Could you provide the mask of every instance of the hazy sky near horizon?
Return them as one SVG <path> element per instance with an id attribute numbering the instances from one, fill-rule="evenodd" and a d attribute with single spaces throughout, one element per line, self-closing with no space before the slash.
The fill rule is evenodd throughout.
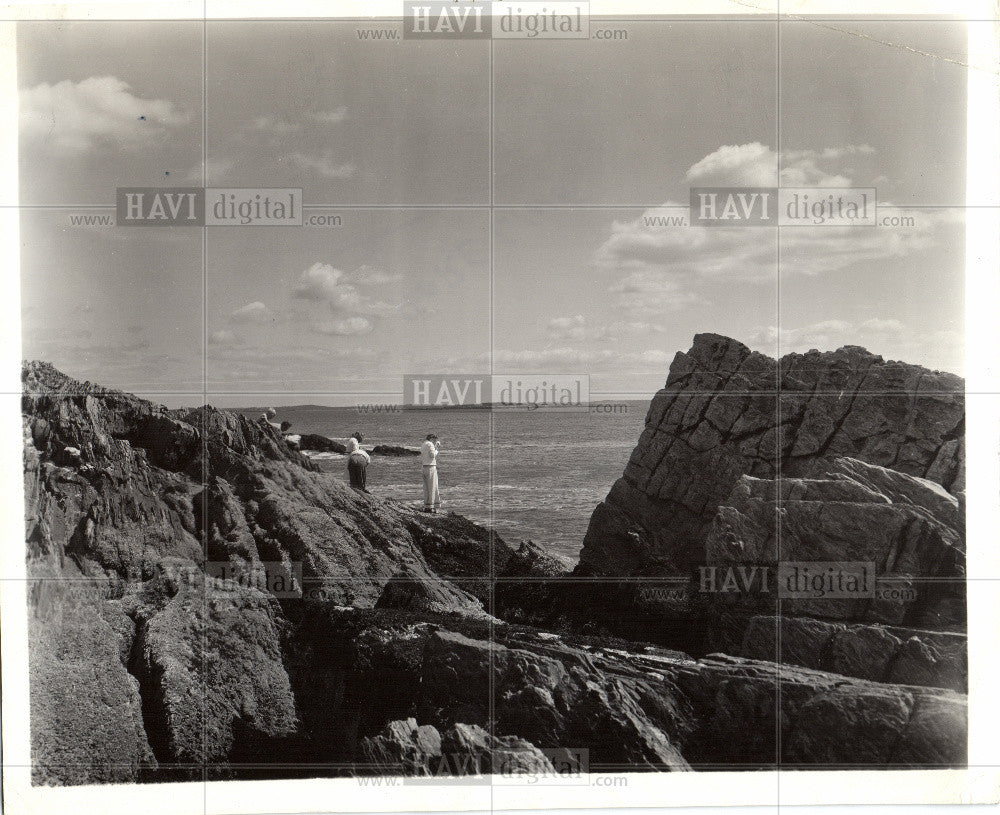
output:
<path id="1" fill-rule="evenodd" d="M 628 24 L 628 41 L 496 41 L 491 140 L 489 42 L 359 41 L 354 23 L 209 23 L 202 134 L 202 23 L 29 23 L 19 25 L 19 86 L 21 90 L 21 203 L 22 300 L 24 357 L 47 359 L 72 376 L 147 394 L 172 405 L 199 402 L 203 391 L 217 405 L 307 402 L 349 405 L 361 394 L 396 394 L 404 372 L 589 372 L 594 392 L 646 396 L 662 386 L 671 358 L 703 330 L 726 334 L 770 355 L 857 343 L 890 358 L 963 373 L 966 92 L 966 25 L 946 22 L 781 23 L 780 48 L 773 20 Z M 303 187 L 305 204 L 327 206 L 344 220 L 339 227 L 219 227 L 202 229 L 74 226 L 68 219 L 88 205 L 113 205 L 117 186 L 202 186 L 202 136 L 209 187 Z M 885 214 L 913 216 L 913 226 L 860 228 L 799 227 L 775 230 L 656 226 L 650 217 L 683 214 L 690 186 L 776 186 L 875 186 Z"/>

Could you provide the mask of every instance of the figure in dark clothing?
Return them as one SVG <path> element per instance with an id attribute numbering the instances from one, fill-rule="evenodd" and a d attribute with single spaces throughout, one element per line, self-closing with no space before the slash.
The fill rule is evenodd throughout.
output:
<path id="1" fill-rule="evenodd" d="M 363 492 L 368 492 L 366 485 L 366 473 L 370 458 L 369 454 L 359 446 L 363 439 L 362 433 L 357 432 L 347 442 L 348 470 L 349 479 L 351 487 Z"/>

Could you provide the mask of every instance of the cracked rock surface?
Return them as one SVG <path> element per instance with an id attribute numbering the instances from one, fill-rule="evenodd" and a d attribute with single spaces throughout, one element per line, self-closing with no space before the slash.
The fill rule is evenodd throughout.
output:
<path id="1" fill-rule="evenodd" d="M 22 396 L 33 780 L 45 784 L 311 777 L 395 772 L 464 774 L 504 769 L 535 774 L 561 762 L 561 751 L 586 748 L 592 764 L 655 771 L 811 766 L 961 766 L 966 750 L 964 599 L 963 445 L 961 381 L 848 348 L 832 354 L 794 355 L 776 363 L 727 338 L 700 334 L 690 352 L 677 357 L 623 477 L 594 514 L 577 574 L 598 582 L 567 580 L 563 568 L 530 541 L 515 547 L 458 515 L 424 515 L 394 502 L 358 492 L 316 467 L 265 423 L 209 407 L 172 411 L 131 395 L 72 379 L 44 363 L 25 363 Z M 739 596 L 731 602 L 660 598 L 655 579 L 686 575 L 690 563 L 705 559 L 722 568 L 775 565 L 786 547 L 804 560 L 849 553 L 910 586 L 929 576 L 944 578 L 936 589 L 893 601 L 779 607 L 761 596 Z M 677 632 L 698 634 L 699 648 L 678 649 Z M 220 573 L 254 578 L 220 582 Z"/>

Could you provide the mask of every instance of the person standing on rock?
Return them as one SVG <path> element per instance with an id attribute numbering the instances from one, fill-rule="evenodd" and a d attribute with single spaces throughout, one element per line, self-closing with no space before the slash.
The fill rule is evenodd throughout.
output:
<path id="1" fill-rule="evenodd" d="M 437 458 L 440 445 L 436 434 L 429 434 L 421 448 L 421 457 L 424 495 L 424 502 L 423 511 L 433 513 L 437 512 L 440 502 L 437 467 Z"/>
<path id="2" fill-rule="evenodd" d="M 277 422 L 273 420 L 276 418 L 276 410 L 272 407 L 270 407 L 261 415 L 264 422 L 280 432 L 281 430 L 281 425 Z"/>
<path id="3" fill-rule="evenodd" d="M 280 431 L 284 439 L 289 446 L 294 449 L 298 449 L 301 436 L 298 434 L 293 434 L 289 432 L 292 425 L 289 421 L 282 421 L 280 424 Z"/>
<path id="4" fill-rule="evenodd" d="M 366 485 L 366 475 L 367 467 L 371 460 L 369 454 L 361 448 L 360 444 L 363 440 L 363 435 L 357 431 L 348 441 L 346 451 L 348 458 L 348 474 L 351 487 L 360 491 L 368 493 Z"/>

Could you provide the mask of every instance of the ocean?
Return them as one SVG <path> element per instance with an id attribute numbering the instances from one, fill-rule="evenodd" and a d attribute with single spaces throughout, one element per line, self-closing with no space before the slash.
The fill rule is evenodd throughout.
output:
<path id="1" fill-rule="evenodd" d="M 438 465 L 443 511 L 456 512 L 495 529 L 502 538 L 513 543 L 529 539 L 572 565 L 577 561 L 591 513 L 622 472 L 642 430 L 649 401 L 615 402 L 614 410 L 603 412 L 492 411 L 479 409 L 415 410 L 361 414 L 354 408 L 307 406 L 278 408 L 276 420 L 292 422 L 291 433 L 315 433 L 342 441 L 358 430 L 363 433 L 368 450 L 376 443 L 418 447 L 429 432 L 437 433 L 441 442 Z M 368 469 L 368 488 L 373 494 L 417 505 L 422 504 L 421 467 L 418 457 L 376 457 Z M 313 458 L 322 468 L 347 480 L 345 457 L 320 453 Z M 247 410 L 246 415 L 260 416 L 260 409 Z"/>

